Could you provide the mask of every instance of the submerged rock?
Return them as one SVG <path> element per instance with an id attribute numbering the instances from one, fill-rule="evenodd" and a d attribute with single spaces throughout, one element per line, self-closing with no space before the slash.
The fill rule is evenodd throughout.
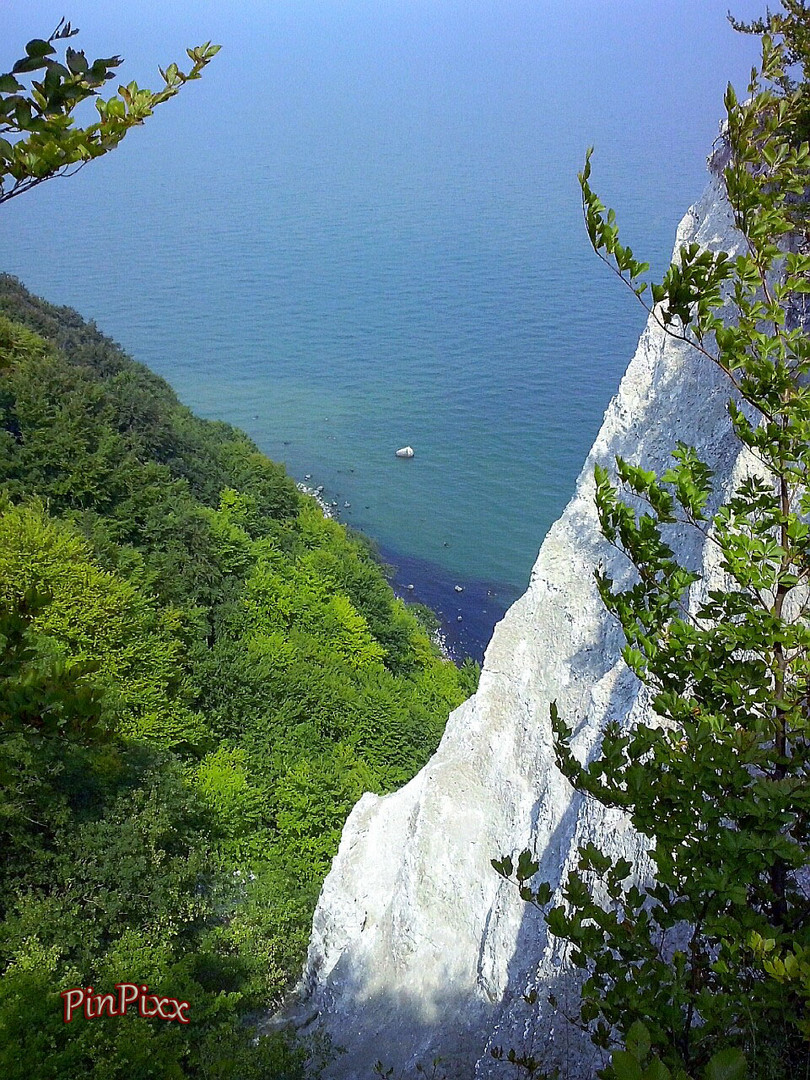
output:
<path id="1" fill-rule="evenodd" d="M 744 465 L 726 413 L 729 383 L 711 362 L 669 337 L 650 319 L 580 475 L 573 498 L 544 541 L 527 590 L 498 625 L 486 653 L 477 693 L 451 715 L 438 751 L 411 783 L 385 798 L 366 793 L 352 811 L 317 906 L 301 990 L 303 1010 L 318 1011 L 313 1024 L 345 1049 L 330 1070 L 342 1080 L 371 1076 L 375 1061 L 406 1071 L 439 1055 L 447 1077 L 504 1077 L 489 1051 L 495 1045 L 564 1062 L 566 1078 L 593 1076 L 591 1045 L 544 1002 L 552 989 L 566 1012 L 576 1008 L 577 985 L 564 948 L 548 936 L 543 922 L 491 868 L 490 859 L 531 847 L 540 863 L 540 879 L 556 883 L 576 865 L 578 845 L 592 840 L 609 854 L 638 853 L 642 847 L 623 814 L 579 798 L 556 768 L 548 710 L 552 700 L 574 730 L 574 751 L 583 758 L 592 752 L 607 719 L 631 722 L 649 709 L 645 693 L 621 660 L 622 634 L 601 604 L 592 574 L 599 563 L 620 585 L 630 581 L 627 562 L 601 537 L 594 505 L 594 464 L 612 465 L 617 454 L 660 471 L 667 467 L 677 439 L 692 445 L 726 485 Z M 679 227 L 677 246 L 694 241 L 711 249 L 737 250 L 739 239 L 719 185 L 713 182 Z M 674 533 L 670 540 L 681 560 L 712 575 L 715 555 L 692 533 Z M 539 1003 L 531 1009 L 522 996 L 536 987 Z"/>

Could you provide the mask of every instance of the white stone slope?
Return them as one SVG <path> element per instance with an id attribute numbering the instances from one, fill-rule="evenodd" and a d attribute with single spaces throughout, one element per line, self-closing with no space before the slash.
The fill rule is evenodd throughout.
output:
<path id="1" fill-rule="evenodd" d="M 662 471 L 677 440 L 693 444 L 726 488 L 742 465 L 726 411 L 730 386 L 714 365 L 660 331 L 650 320 L 581 473 L 574 497 L 543 543 L 526 594 L 505 614 L 487 650 L 477 694 L 452 714 L 439 749 L 409 785 L 383 799 L 366 793 L 352 811 L 316 910 L 303 986 L 309 1031 L 326 1031 L 344 1051 L 330 1073 L 339 1078 L 370 1077 L 377 1059 L 410 1075 L 416 1061 L 427 1065 L 439 1054 L 447 1077 L 512 1076 L 511 1068 L 492 1060 L 492 1046 L 551 1054 L 564 1062 L 566 1076 L 589 1075 L 588 1049 L 565 1022 L 527 1007 L 522 995 L 535 985 L 575 1004 L 563 951 L 547 941 L 542 921 L 493 870 L 489 860 L 531 846 L 541 864 L 539 879 L 555 882 L 576 863 L 576 847 L 590 838 L 608 852 L 633 851 L 638 842 L 622 817 L 576 795 L 555 767 L 549 719 L 550 701 L 575 729 L 575 745 L 583 756 L 592 750 L 607 719 L 627 720 L 647 708 L 637 681 L 621 662 L 622 633 L 601 606 L 592 575 L 601 563 L 617 581 L 629 580 L 627 562 L 599 534 L 593 498 L 593 465 L 613 463 L 616 454 Z M 694 240 L 711 249 L 737 250 L 740 241 L 718 183 L 714 180 L 680 225 L 676 247 Z M 682 535 L 675 541 L 679 555 L 709 571 L 698 536 Z"/>

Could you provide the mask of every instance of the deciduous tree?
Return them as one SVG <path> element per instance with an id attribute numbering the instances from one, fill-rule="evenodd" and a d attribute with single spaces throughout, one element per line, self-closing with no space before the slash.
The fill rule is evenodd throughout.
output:
<path id="1" fill-rule="evenodd" d="M 594 249 L 635 293 L 659 325 L 720 367 L 729 380 L 729 411 L 735 436 L 751 456 L 749 474 L 717 508 L 712 474 L 693 448 L 679 443 L 663 476 L 618 458 L 614 480 L 605 468 L 596 469 L 596 500 L 602 532 L 634 565 L 634 584 L 619 590 L 603 571 L 596 574 L 601 599 L 625 631 L 624 661 L 651 690 L 655 720 L 631 728 L 609 724 L 595 759 L 583 764 L 572 752 L 567 721 L 551 708 L 558 766 L 576 788 L 608 806 L 623 808 L 648 842 L 655 880 L 625 859 L 613 859 L 591 844 L 580 849 L 578 870 L 563 882 L 561 902 L 553 903 L 551 885 L 535 882 L 538 866 L 530 854 L 494 861 L 497 872 L 518 882 L 523 898 L 541 908 L 552 933 L 570 943 L 573 963 L 584 972 L 578 1023 L 612 1058 L 602 1077 L 617 1080 L 772 1078 L 810 1076 L 810 905 L 807 876 L 810 805 L 808 719 L 810 696 L 810 483 L 810 343 L 804 301 L 810 290 L 810 246 L 804 223 L 810 180 L 810 150 L 800 137 L 805 104 L 804 84 L 791 78 L 787 63 L 809 60 L 790 10 L 778 24 L 764 26 L 762 60 L 741 103 L 731 88 L 726 93 L 728 163 L 723 173 L 726 193 L 745 246 L 738 257 L 689 245 L 681 249 L 659 285 L 646 282 L 647 269 L 620 240 L 615 214 L 604 207 L 590 186 L 590 151 L 580 178 L 587 231 Z M 672 544 L 672 531 L 695 528 L 718 553 L 722 575 L 708 583 L 680 562 Z M 515 1059 L 532 1072 L 539 1063 Z"/>

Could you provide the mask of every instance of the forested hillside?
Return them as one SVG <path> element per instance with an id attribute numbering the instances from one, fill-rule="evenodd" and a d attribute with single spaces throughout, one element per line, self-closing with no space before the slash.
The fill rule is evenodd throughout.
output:
<path id="1" fill-rule="evenodd" d="M 74 312 L 38 301 L 11 277 L 0 279 L 0 808 L 0 970 L 0 1073 L 5 1077 L 240 1077 L 282 1075 L 281 1050 L 271 1039 L 251 1047 L 252 1029 L 243 1020 L 278 1001 L 299 972 L 314 902 L 350 808 L 364 791 L 386 792 L 408 780 L 435 749 L 448 713 L 473 689 L 474 674 L 442 659 L 417 618 L 395 599 L 367 543 L 330 519 L 238 430 L 192 416 L 165 382 L 131 359 Z M 189 1002 L 192 1024 L 146 1022 L 133 1015 L 63 1023 L 60 990 L 89 984 L 106 993 L 125 980 Z"/>

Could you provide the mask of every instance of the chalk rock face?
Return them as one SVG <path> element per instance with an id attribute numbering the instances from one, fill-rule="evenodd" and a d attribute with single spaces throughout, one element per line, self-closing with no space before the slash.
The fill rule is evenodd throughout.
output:
<path id="1" fill-rule="evenodd" d="M 592 1076 L 589 1044 L 561 1019 L 528 1006 L 522 995 L 534 987 L 576 1007 L 576 984 L 561 944 L 548 940 L 542 921 L 491 868 L 490 859 L 531 847 L 540 862 L 539 880 L 557 881 L 575 865 L 577 846 L 591 839 L 608 853 L 639 853 L 640 842 L 621 815 L 579 798 L 555 767 L 549 716 L 552 700 L 575 731 L 575 749 L 585 756 L 595 748 L 605 721 L 631 722 L 648 708 L 643 691 L 621 660 L 622 634 L 598 598 L 592 574 L 601 563 L 619 583 L 630 581 L 628 565 L 600 536 L 594 504 L 593 465 L 612 465 L 616 455 L 663 471 L 677 440 L 694 445 L 726 489 L 743 466 L 725 408 L 731 388 L 714 364 L 667 336 L 650 319 L 579 478 L 575 495 L 544 541 L 527 591 L 499 623 L 487 650 L 478 692 L 451 715 L 439 749 L 424 768 L 405 788 L 383 798 L 366 793 L 351 813 L 317 907 L 302 988 L 308 1032 L 319 1028 L 345 1049 L 330 1071 L 343 1080 L 370 1076 L 377 1060 L 406 1072 L 441 1055 L 446 1076 L 463 1078 L 506 1075 L 489 1051 L 497 1045 L 565 1062 L 565 1076 Z M 740 241 L 718 182 L 713 181 L 679 227 L 677 246 L 694 241 L 710 249 L 739 250 Z M 683 561 L 712 574 L 711 557 L 696 534 L 682 534 L 671 540 Z"/>

